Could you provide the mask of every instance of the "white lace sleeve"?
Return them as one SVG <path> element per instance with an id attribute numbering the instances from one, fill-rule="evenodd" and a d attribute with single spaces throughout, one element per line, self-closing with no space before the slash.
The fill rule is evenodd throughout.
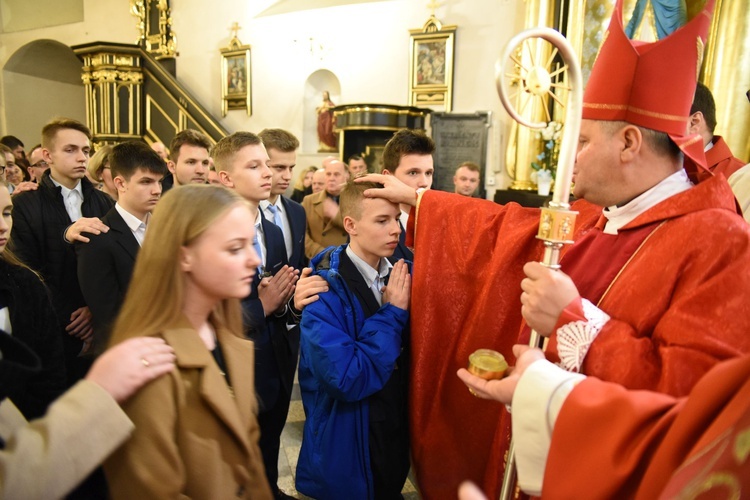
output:
<path id="1" fill-rule="evenodd" d="M 575 321 L 562 326 L 557 330 L 558 354 L 560 358 L 562 367 L 570 371 L 579 372 L 584 359 L 593 341 L 610 318 L 606 313 L 584 298 L 582 304 L 586 321 Z"/>

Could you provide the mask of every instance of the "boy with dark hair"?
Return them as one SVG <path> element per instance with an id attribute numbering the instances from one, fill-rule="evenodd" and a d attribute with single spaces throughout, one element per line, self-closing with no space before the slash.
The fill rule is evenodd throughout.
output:
<path id="1" fill-rule="evenodd" d="M 0 138 L 0 143 L 8 147 L 12 152 L 16 160 L 26 159 L 26 154 L 24 150 L 24 145 L 22 141 L 16 137 L 11 135 L 8 135 Z"/>
<path id="2" fill-rule="evenodd" d="M 143 142 L 131 141 L 115 146 L 109 156 L 109 163 L 114 184 L 118 192 L 118 202 L 101 220 L 110 228 L 110 232 L 90 236 L 91 242 L 77 245 L 78 264 L 78 278 L 84 298 L 92 313 L 94 332 L 94 344 L 97 352 L 106 347 L 111 329 L 126 295 L 138 252 L 143 242 L 151 213 L 161 195 L 161 182 L 167 172 L 166 166 L 158 154 Z"/>
<path id="3" fill-rule="evenodd" d="M 727 178 L 744 166 L 744 162 L 734 156 L 723 138 L 714 134 L 717 123 L 715 102 L 711 90 L 704 84 L 697 82 L 694 98 L 691 106 L 686 133 L 700 135 L 702 140 L 708 169 L 715 174 L 721 173 Z"/>
<path id="4" fill-rule="evenodd" d="M 435 149 L 435 142 L 422 131 L 406 129 L 401 129 L 386 144 L 383 151 L 383 169 L 382 174 L 394 176 L 401 181 L 419 192 L 430 189 L 433 180 L 434 170 L 432 155 Z M 405 235 L 411 206 L 401 204 L 401 213 L 399 219 L 402 231 L 394 257 L 413 261 L 413 251 L 406 246 Z"/>
<path id="5" fill-rule="evenodd" d="M 72 241 L 90 241 L 83 233 L 97 234 L 108 231 L 108 227 L 98 218 L 107 213 L 114 203 L 108 195 L 96 189 L 85 177 L 86 168 L 91 150 L 89 129 L 81 123 L 70 119 L 57 119 L 44 126 L 42 133 L 42 157 L 50 169 L 44 173 L 37 189 L 21 193 L 14 197 L 14 223 L 11 240 L 14 252 L 21 260 L 39 273 L 51 290 L 52 301 L 60 324 L 64 327 L 63 344 L 64 345 L 68 387 L 84 376 L 91 362 L 91 358 L 81 357 L 89 348 L 93 333 L 90 313 L 80 289 L 77 273 L 77 261 Z"/>
<path id="6" fill-rule="evenodd" d="M 260 407 L 258 417 L 261 433 L 259 442 L 269 483 L 276 498 L 291 498 L 278 488 L 278 464 L 281 434 L 285 424 L 290 402 L 297 356 L 295 346 L 298 342 L 286 328 L 289 317 L 289 309 L 287 304 L 293 293 L 299 272 L 289 265 L 282 230 L 263 216 L 258 208 L 261 201 L 268 199 L 272 190 L 272 172 L 268 165 L 269 157 L 259 137 L 249 132 L 237 132 L 220 140 L 213 149 L 212 156 L 221 181 L 225 187 L 233 189 L 245 199 L 256 213 L 254 246 L 261 260 L 261 265 L 254 278 L 251 294 L 241 302 L 249 338 L 255 342 L 255 387 Z"/>
<path id="7" fill-rule="evenodd" d="M 366 162 L 362 156 L 358 155 L 351 155 L 348 160 L 348 165 L 349 171 L 352 177 L 363 175 L 368 173 L 368 167 Z"/>
<path id="8" fill-rule="evenodd" d="M 192 183 L 204 184 L 208 182 L 208 174 L 210 166 L 209 153 L 212 146 L 210 140 L 203 134 L 193 129 L 186 129 L 175 135 L 170 144 L 167 164 L 171 177 L 165 184 L 165 191 L 173 186 L 186 185 Z"/>
<path id="9" fill-rule="evenodd" d="M 299 378 L 306 418 L 296 477 L 297 491 L 315 498 L 399 498 L 409 470 L 409 444 L 407 410 L 408 354 L 407 339 L 411 280 L 407 263 L 401 260 L 392 265 L 389 261 L 397 245 L 400 232 L 398 205 L 383 199 L 364 198 L 363 192 L 380 184 L 349 182 L 341 193 L 340 208 L 351 243 L 328 249 L 312 260 L 315 274 L 325 278 L 330 291 L 318 294 L 320 299 L 306 306 L 302 315 Z"/>

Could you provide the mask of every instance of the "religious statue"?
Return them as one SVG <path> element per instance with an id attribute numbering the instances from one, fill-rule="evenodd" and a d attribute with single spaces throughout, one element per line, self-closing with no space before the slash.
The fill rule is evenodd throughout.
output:
<path id="1" fill-rule="evenodd" d="M 323 103 L 316 108 L 317 118 L 317 130 L 319 142 L 318 152 L 326 152 L 337 151 L 337 138 L 333 131 L 333 127 L 334 121 L 332 108 L 336 105 L 330 100 L 330 95 L 328 91 L 323 91 Z"/>

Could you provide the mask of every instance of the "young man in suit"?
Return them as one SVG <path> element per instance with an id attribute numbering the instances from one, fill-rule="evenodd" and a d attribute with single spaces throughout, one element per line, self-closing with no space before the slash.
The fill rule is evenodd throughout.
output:
<path id="1" fill-rule="evenodd" d="M 283 233 L 289 265 L 301 273 L 308 261 L 305 252 L 306 215 L 301 205 L 283 195 L 290 185 L 294 168 L 296 164 L 296 150 L 299 146 L 299 141 L 293 134 L 281 129 L 264 129 L 259 135 L 269 156 L 269 164 L 272 174 L 272 185 L 269 199 L 260 201 L 261 212 L 265 218 L 279 227 Z M 285 352 L 285 370 L 282 379 L 293 383 L 299 351 L 299 318 L 300 312 L 293 309 L 293 302 L 291 299 L 288 303 L 292 314 L 287 316 L 286 333 L 288 348 Z M 291 386 L 289 392 L 291 396 Z"/>
<path id="2" fill-rule="evenodd" d="M 272 174 L 272 184 L 269 198 L 260 202 L 262 213 L 269 221 L 273 222 L 283 230 L 289 265 L 300 271 L 308 262 L 305 255 L 305 239 L 306 221 L 305 212 L 301 205 L 288 198 L 283 196 L 289 187 L 293 176 L 293 170 L 296 165 L 296 151 L 299 146 L 299 141 L 293 134 L 281 129 L 264 129 L 259 135 L 265 147 L 269 157 L 269 164 Z"/>
<path id="3" fill-rule="evenodd" d="M 91 311 L 93 319 L 95 352 L 99 352 L 106 347 L 110 332 L 125 297 L 132 274 L 137 254 L 143 241 L 151 213 L 160 197 L 162 190 L 161 183 L 167 172 L 166 165 L 156 152 L 143 142 L 131 141 L 114 146 L 109 158 L 109 163 L 113 180 L 119 196 L 116 204 L 101 220 L 111 229 L 106 233 L 90 236 L 91 242 L 78 244 L 77 252 L 78 262 L 78 278 L 84 298 Z"/>
<path id="4" fill-rule="evenodd" d="M 210 168 L 210 161 L 209 152 L 211 148 L 211 143 L 205 135 L 195 130 L 188 129 L 178 132 L 170 143 L 169 154 L 167 161 L 167 167 L 171 175 L 166 177 L 163 184 L 164 192 L 174 186 L 186 185 L 191 183 L 204 184 L 208 183 L 208 175 Z"/>
<path id="5" fill-rule="evenodd" d="M 407 263 L 401 260 L 392 265 L 389 259 L 398 245 L 400 208 L 397 204 L 381 199 L 364 199 L 364 190 L 380 186 L 372 183 L 348 183 L 341 193 L 341 213 L 351 243 L 325 250 L 312 260 L 315 273 L 327 281 L 331 291 L 320 294 L 318 300 L 306 306 L 303 313 L 299 378 L 306 417 L 296 481 L 298 491 L 314 498 L 399 498 L 409 470 L 409 443 L 407 413 L 408 351 L 408 331 L 410 279 Z"/>
<path id="6" fill-rule="evenodd" d="M 382 174 L 394 176 L 402 182 L 419 192 L 430 188 L 433 180 L 434 170 L 432 154 L 435 149 L 435 142 L 422 131 L 403 129 L 397 132 L 386 144 L 383 151 L 383 169 Z M 402 230 L 397 248 L 393 255 L 395 259 L 402 258 L 413 261 L 413 252 L 405 245 L 405 235 L 411 206 L 401 204 L 401 214 L 399 220 Z"/>
<path id="7" fill-rule="evenodd" d="M 80 289 L 77 273 L 77 262 L 72 241 L 88 242 L 89 238 L 82 233 L 98 234 L 109 230 L 99 218 L 105 215 L 115 202 L 107 195 L 97 189 L 84 177 L 91 150 L 91 132 L 82 123 L 69 119 L 57 119 L 45 125 L 42 131 L 42 157 L 49 167 L 40 180 L 38 189 L 21 193 L 14 197 L 14 224 L 11 237 L 12 249 L 21 260 L 41 275 L 50 289 L 53 304 L 59 323 L 64 329 L 63 337 L 68 387 L 83 377 L 91 363 L 91 357 L 81 356 L 88 351 L 93 333 L 91 315 Z"/>
<path id="8" fill-rule="evenodd" d="M 261 430 L 260 446 L 268 479 L 276 498 L 290 498 L 278 488 L 278 461 L 281 433 L 285 424 L 291 396 L 296 353 L 291 352 L 286 325 L 289 312 L 287 304 L 293 293 L 299 272 L 289 265 L 283 231 L 260 214 L 259 203 L 269 198 L 272 188 L 272 172 L 268 165 L 269 157 L 259 136 L 248 132 L 237 132 L 220 140 L 213 149 L 212 156 L 221 181 L 225 187 L 236 190 L 256 211 L 255 227 L 256 239 L 254 243 L 262 263 L 255 277 L 252 292 L 242 303 L 249 338 L 255 342 L 255 387 L 260 406 L 258 420 Z"/>

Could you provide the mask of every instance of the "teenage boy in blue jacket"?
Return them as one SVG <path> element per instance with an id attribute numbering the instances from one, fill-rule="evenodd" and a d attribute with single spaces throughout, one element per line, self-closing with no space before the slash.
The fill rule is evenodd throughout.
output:
<path id="1" fill-rule="evenodd" d="M 388 260 L 397 246 L 401 230 L 398 223 L 400 206 L 383 199 L 365 199 L 362 192 L 378 184 L 350 182 L 341 192 L 340 203 L 344 226 L 350 238 L 350 244 L 327 248 L 311 261 L 315 273 L 327 281 L 330 290 L 320 294 L 319 300 L 306 306 L 302 315 L 299 378 L 306 419 L 296 477 L 297 491 L 318 499 L 356 498 L 361 499 L 384 499 L 399 498 L 409 470 L 407 401 L 408 353 L 408 312 L 411 282 L 407 263 L 401 260 L 392 265 Z"/>

